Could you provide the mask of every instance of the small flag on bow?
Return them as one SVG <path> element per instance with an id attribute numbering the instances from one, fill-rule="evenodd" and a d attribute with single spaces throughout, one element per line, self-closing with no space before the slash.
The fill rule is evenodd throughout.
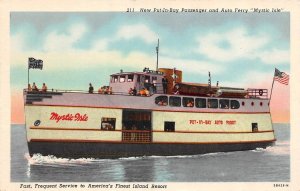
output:
<path id="1" fill-rule="evenodd" d="M 30 68 L 34 69 L 38 69 L 42 70 L 43 66 L 43 61 L 41 60 L 37 60 L 34 58 L 30 57 L 28 60 L 28 69 L 32 69 Z"/>
<path id="2" fill-rule="evenodd" d="M 276 68 L 275 67 L 274 80 L 279 82 L 285 85 L 288 85 L 289 81 L 289 75 L 283 72 L 281 72 Z"/>

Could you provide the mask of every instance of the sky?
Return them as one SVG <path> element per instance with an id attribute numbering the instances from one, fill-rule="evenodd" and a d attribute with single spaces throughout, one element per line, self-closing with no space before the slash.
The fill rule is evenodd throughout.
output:
<path id="1" fill-rule="evenodd" d="M 30 83 L 35 82 L 40 88 L 44 81 L 49 89 L 76 90 L 87 90 L 90 82 L 94 85 L 95 89 L 109 83 L 109 75 L 121 71 L 141 71 L 145 67 L 156 69 L 156 46 L 159 38 L 159 67 L 166 68 L 175 68 L 183 71 L 183 81 L 188 82 L 208 83 L 208 71 L 212 77 L 212 85 L 219 81 L 219 86 L 249 88 L 271 88 L 275 68 L 290 74 L 290 16 L 288 12 L 274 13 L 154 13 L 96 12 L 11 12 L 10 22 L 11 66 L 12 123 L 24 123 L 22 89 L 27 86 L 27 71 L 28 57 L 44 60 L 43 70 L 30 70 Z M 271 111 L 274 122 L 289 122 L 289 87 L 275 82 L 273 92 L 271 104 Z"/>

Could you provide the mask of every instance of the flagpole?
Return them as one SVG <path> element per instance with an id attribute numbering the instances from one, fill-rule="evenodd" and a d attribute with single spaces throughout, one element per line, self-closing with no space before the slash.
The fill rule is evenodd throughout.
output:
<path id="1" fill-rule="evenodd" d="M 156 70 L 157 72 L 158 70 L 158 60 L 159 46 L 159 38 L 158 40 L 158 44 L 156 48 L 157 57 Z"/>
<path id="2" fill-rule="evenodd" d="M 271 101 L 272 93 L 274 82 L 275 75 L 275 71 L 274 70 L 273 82 L 272 83 L 271 92 L 269 100 L 269 104 Z M 275 68 L 275 70 L 276 70 L 276 69 Z"/>
<path id="3" fill-rule="evenodd" d="M 28 62 L 27 66 L 28 70 L 28 83 L 27 86 L 29 83 L 29 59 L 28 57 Z"/>

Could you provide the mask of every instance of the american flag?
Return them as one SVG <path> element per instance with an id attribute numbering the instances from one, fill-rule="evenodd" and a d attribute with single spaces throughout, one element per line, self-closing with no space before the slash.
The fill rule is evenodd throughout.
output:
<path id="1" fill-rule="evenodd" d="M 279 82 L 285 85 L 288 85 L 289 81 L 289 75 L 285 74 L 287 73 L 281 72 L 276 68 L 275 67 L 274 80 Z"/>

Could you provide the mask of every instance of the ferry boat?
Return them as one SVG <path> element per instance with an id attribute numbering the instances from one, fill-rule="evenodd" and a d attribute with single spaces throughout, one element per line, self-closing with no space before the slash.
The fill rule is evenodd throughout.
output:
<path id="1" fill-rule="evenodd" d="M 176 69 L 162 68 L 153 71 L 146 68 L 140 72 L 120 72 L 111 75 L 109 85 L 92 92 L 87 92 L 51 89 L 45 92 L 24 90 L 25 124 L 26 122 L 27 141 L 30 154 L 53 155 L 57 157 L 76 158 L 113 158 L 139 156 L 154 156 L 193 155 L 216 152 L 242 151 L 271 146 L 276 141 L 273 130 L 267 89 L 249 89 L 214 86 L 210 84 L 187 83 L 182 81 L 182 71 Z"/>

